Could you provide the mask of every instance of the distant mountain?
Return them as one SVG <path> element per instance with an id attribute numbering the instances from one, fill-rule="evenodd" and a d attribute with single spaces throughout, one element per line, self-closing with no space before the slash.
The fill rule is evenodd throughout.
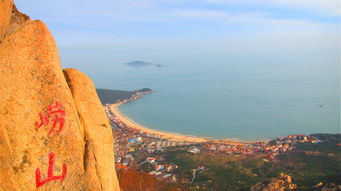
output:
<path id="1" fill-rule="evenodd" d="M 124 64 L 134 67 L 138 67 L 149 66 L 162 67 L 165 65 L 150 63 L 151 62 L 140 61 L 136 60 L 138 61 L 134 61 L 126 63 Z"/>

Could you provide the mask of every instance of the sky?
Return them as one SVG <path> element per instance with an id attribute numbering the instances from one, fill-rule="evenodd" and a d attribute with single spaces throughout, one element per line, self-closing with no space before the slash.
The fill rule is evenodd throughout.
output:
<path id="1" fill-rule="evenodd" d="M 71 0 L 57 0 L 53 1 L 39 0 L 16 0 L 15 2 L 19 10 L 27 14 L 33 19 L 39 19 L 45 22 L 56 39 L 64 66 L 80 66 L 81 62 L 93 61 L 93 57 L 103 62 L 124 62 L 139 59 L 147 59 L 147 61 L 162 61 L 161 57 L 187 55 L 192 56 L 205 54 L 209 55 L 224 54 L 224 51 L 249 54 L 260 52 L 266 52 L 277 51 L 288 52 L 331 54 L 335 59 L 339 59 L 340 44 L 340 0 Z M 84 70 L 90 70 L 90 65 Z"/>

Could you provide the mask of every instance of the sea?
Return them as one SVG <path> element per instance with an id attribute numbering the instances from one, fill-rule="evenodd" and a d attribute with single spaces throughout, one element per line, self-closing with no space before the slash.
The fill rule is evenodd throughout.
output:
<path id="1" fill-rule="evenodd" d="M 86 72 L 93 80 L 97 87 L 118 90 L 134 90 L 142 88 L 152 88 L 156 93 L 145 95 L 140 99 L 124 104 L 118 108 L 121 112 L 136 122 L 153 129 L 182 134 L 218 139 L 238 139 L 244 141 L 256 141 L 267 140 L 292 134 L 340 133 L 340 67 L 338 58 L 330 58 L 322 56 L 298 55 L 293 53 L 289 54 L 234 55 L 215 57 L 188 57 L 184 58 L 158 57 L 144 61 L 163 65 L 162 67 L 150 66 L 133 67 L 120 62 L 108 66 L 101 72 L 94 72 L 90 69 Z"/>

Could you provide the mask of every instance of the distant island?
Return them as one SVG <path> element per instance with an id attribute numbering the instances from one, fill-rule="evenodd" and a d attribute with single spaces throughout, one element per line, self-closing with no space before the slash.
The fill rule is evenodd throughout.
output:
<path id="1" fill-rule="evenodd" d="M 152 89 L 148 88 L 141 88 L 141 89 L 133 91 L 112 90 L 106 89 L 96 89 L 96 91 L 103 105 L 108 104 L 112 104 L 125 100 L 131 99 L 135 97 L 138 97 L 138 95 L 149 93 L 152 93 L 153 91 Z"/>
<path id="2" fill-rule="evenodd" d="M 137 61 L 139 60 L 135 61 L 134 61 L 126 63 L 125 64 L 133 67 L 137 67 L 150 66 L 158 67 L 162 67 L 165 65 L 160 64 L 156 64 L 148 62 L 142 61 Z"/>

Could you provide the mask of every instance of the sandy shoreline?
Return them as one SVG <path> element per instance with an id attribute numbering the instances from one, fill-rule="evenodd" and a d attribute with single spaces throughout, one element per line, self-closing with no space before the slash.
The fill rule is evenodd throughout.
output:
<path id="1" fill-rule="evenodd" d="M 143 131 L 143 132 L 152 133 L 159 135 L 166 139 L 173 141 L 182 141 L 197 143 L 202 143 L 206 142 L 219 143 L 235 145 L 245 144 L 250 142 L 246 142 L 233 139 L 210 139 L 203 137 L 190 136 L 186 135 L 176 134 L 178 133 L 165 132 L 151 129 L 137 123 L 128 117 L 124 115 L 119 111 L 118 107 L 123 104 L 131 100 L 127 100 L 118 103 L 112 104 L 109 107 L 112 113 L 122 122 L 126 125 L 132 128 L 134 128 Z"/>

